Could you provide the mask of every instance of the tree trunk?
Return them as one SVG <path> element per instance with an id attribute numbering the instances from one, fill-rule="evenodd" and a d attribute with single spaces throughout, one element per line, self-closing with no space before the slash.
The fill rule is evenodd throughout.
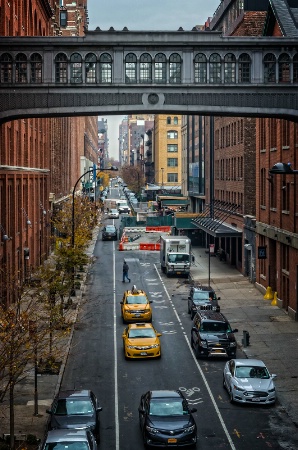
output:
<path id="1" fill-rule="evenodd" d="M 15 432 L 14 413 L 14 384 L 13 380 L 10 381 L 9 392 L 9 397 L 10 417 L 10 449 L 13 450 L 14 450 L 15 446 Z"/>

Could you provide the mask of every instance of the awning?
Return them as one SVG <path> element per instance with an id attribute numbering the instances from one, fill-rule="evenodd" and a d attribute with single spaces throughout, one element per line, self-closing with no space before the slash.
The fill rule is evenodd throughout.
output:
<path id="1" fill-rule="evenodd" d="M 157 200 L 160 204 L 161 207 L 176 206 L 186 206 L 190 204 L 190 201 L 188 197 L 178 196 L 159 196 L 161 195 L 157 196 Z"/>
<path id="2" fill-rule="evenodd" d="M 194 226 L 204 231 L 208 234 L 216 238 L 227 237 L 237 237 L 237 238 L 242 236 L 242 231 L 228 224 L 219 222 L 218 220 L 205 217 L 204 218 L 200 217 L 199 221 L 194 220 L 192 222 Z"/>

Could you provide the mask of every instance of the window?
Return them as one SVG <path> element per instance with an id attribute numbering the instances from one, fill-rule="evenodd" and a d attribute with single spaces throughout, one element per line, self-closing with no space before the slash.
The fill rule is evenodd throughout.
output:
<path id="1" fill-rule="evenodd" d="M 27 83 L 27 59 L 25 54 L 24 54 L 21 53 L 16 56 L 16 82 L 19 83 Z"/>
<path id="2" fill-rule="evenodd" d="M 175 116 L 173 120 L 174 125 L 178 125 L 178 117 Z"/>
<path id="3" fill-rule="evenodd" d="M 236 60 L 235 56 L 231 53 L 227 53 L 229 54 L 225 55 L 224 62 L 224 82 L 227 83 L 235 83 L 236 79 Z"/>
<path id="4" fill-rule="evenodd" d="M 30 59 L 31 71 L 30 81 L 34 83 L 41 83 L 42 81 L 42 58 L 40 54 L 36 53 L 35 53 L 33 54 L 32 54 Z"/>
<path id="5" fill-rule="evenodd" d="M 298 82 L 298 54 L 295 54 L 293 58 L 293 82 L 296 83 Z"/>
<path id="6" fill-rule="evenodd" d="M 155 56 L 154 65 L 154 82 L 157 83 L 166 83 L 166 56 L 160 53 Z"/>
<path id="7" fill-rule="evenodd" d="M 141 55 L 140 60 L 140 83 L 151 83 L 152 81 L 152 59 L 150 54 L 146 53 Z"/>
<path id="8" fill-rule="evenodd" d="M 99 61 L 99 79 L 100 83 L 111 83 L 112 81 L 112 59 L 111 55 L 107 53 L 104 53 L 100 56 Z"/>
<path id="9" fill-rule="evenodd" d="M 67 25 L 67 11 L 60 11 L 60 26 L 62 27 L 66 27 Z"/>
<path id="10" fill-rule="evenodd" d="M 282 210 L 288 212 L 289 212 L 290 208 L 290 183 L 288 182 L 283 181 L 282 192 Z"/>
<path id="11" fill-rule="evenodd" d="M 266 169 L 262 168 L 261 170 L 260 177 L 260 205 L 264 207 L 266 207 L 266 198 L 267 194 L 266 189 Z"/>
<path id="12" fill-rule="evenodd" d="M 96 55 L 91 53 L 90 53 L 86 55 L 85 62 L 85 77 L 86 83 L 95 83 L 96 81 Z"/>
<path id="13" fill-rule="evenodd" d="M 3 83 L 8 83 L 12 82 L 12 57 L 9 53 L 5 53 L 1 55 L 0 60 L 0 82 Z"/>
<path id="14" fill-rule="evenodd" d="M 130 53 L 126 55 L 125 60 L 125 82 L 128 83 L 136 83 L 137 81 L 137 58 L 135 54 L 131 53 Z"/>
<path id="15" fill-rule="evenodd" d="M 73 53 L 70 58 L 70 79 L 71 83 L 76 83 L 74 84 L 82 83 L 82 58 L 80 54 L 78 53 Z"/>
<path id="16" fill-rule="evenodd" d="M 287 120 L 283 119 L 282 121 L 281 119 L 282 133 L 282 142 L 281 142 L 283 149 L 284 147 L 288 148 L 290 144 L 290 122 Z"/>
<path id="17" fill-rule="evenodd" d="M 167 151 L 170 152 L 178 152 L 178 144 L 168 144 L 167 147 Z"/>
<path id="18" fill-rule="evenodd" d="M 55 82 L 58 83 L 66 83 L 67 81 L 67 58 L 65 54 L 59 53 L 55 58 Z"/>
<path id="19" fill-rule="evenodd" d="M 178 132 L 174 130 L 170 130 L 172 131 L 168 131 L 167 134 L 167 139 L 177 139 L 178 137 Z"/>
<path id="20" fill-rule="evenodd" d="M 209 60 L 209 79 L 210 83 L 220 83 L 221 81 L 221 59 L 219 54 L 211 54 Z"/>
<path id="21" fill-rule="evenodd" d="M 167 162 L 167 166 L 170 167 L 178 167 L 178 158 L 168 158 Z"/>
<path id="22" fill-rule="evenodd" d="M 251 80 L 251 60 L 249 55 L 247 54 L 241 54 L 239 58 L 238 71 L 238 79 L 239 83 L 249 83 Z"/>
<path id="23" fill-rule="evenodd" d="M 167 117 L 167 123 L 168 125 L 171 124 L 171 117 Z"/>
<path id="24" fill-rule="evenodd" d="M 181 72 L 182 62 L 181 57 L 179 54 L 175 53 L 171 55 L 169 59 L 170 73 L 170 83 L 181 83 Z"/>
<path id="25" fill-rule="evenodd" d="M 289 82 L 290 80 L 290 58 L 288 54 L 281 54 L 278 59 L 278 81 L 281 82 Z"/>
<path id="26" fill-rule="evenodd" d="M 206 83 L 207 81 L 207 59 L 205 55 L 201 53 L 200 53 L 195 56 L 194 65 L 195 79 L 195 83 Z"/>
<path id="27" fill-rule="evenodd" d="M 274 54 L 269 53 L 271 54 L 266 54 L 264 58 L 264 82 L 267 83 L 275 83 L 276 81 L 276 59 L 274 55 Z"/>
<path id="28" fill-rule="evenodd" d="M 167 176 L 167 182 L 178 182 L 178 174 L 176 173 L 168 173 Z"/>

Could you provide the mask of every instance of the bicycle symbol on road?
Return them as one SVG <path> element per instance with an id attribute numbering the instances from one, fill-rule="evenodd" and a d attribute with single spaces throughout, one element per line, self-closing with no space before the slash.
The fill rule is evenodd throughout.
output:
<path id="1" fill-rule="evenodd" d="M 198 396 L 199 391 L 200 393 L 200 388 L 198 387 L 187 388 L 185 387 L 179 387 L 179 390 L 184 393 L 185 396 L 187 401 L 188 401 L 189 405 L 195 405 L 203 402 L 202 398 Z"/>

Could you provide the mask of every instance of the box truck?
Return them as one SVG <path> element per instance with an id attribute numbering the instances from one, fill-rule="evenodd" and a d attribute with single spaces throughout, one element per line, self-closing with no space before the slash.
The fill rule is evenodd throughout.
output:
<path id="1" fill-rule="evenodd" d="M 190 273 L 190 268 L 192 259 L 191 252 L 191 242 L 189 238 L 184 236 L 161 236 L 160 241 L 160 257 L 161 269 L 167 276 L 172 275 L 179 275 L 183 276 L 188 277 Z"/>

